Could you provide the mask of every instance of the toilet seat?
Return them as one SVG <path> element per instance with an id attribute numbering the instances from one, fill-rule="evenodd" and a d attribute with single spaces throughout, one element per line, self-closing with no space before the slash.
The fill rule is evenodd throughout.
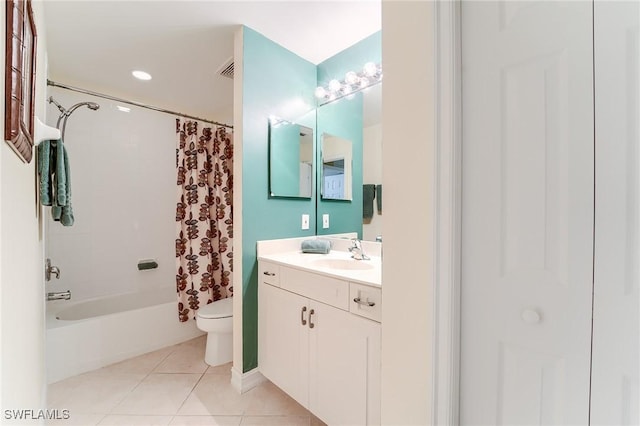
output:
<path id="1" fill-rule="evenodd" d="M 233 315 L 233 298 L 229 297 L 229 298 L 222 299 L 209 304 L 199 308 L 196 315 L 204 319 L 216 319 L 232 317 Z"/>

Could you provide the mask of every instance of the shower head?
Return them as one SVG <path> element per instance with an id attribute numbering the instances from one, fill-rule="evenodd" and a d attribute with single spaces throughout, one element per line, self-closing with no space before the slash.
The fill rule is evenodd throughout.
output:
<path id="1" fill-rule="evenodd" d="M 87 105 L 89 109 L 94 110 L 98 110 L 100 107 L 100 105 L 96 103 L 92 102 L 88 102 Z"/>
<path id="2" fill-rule="evenodd" d="M 66 115 L 69 116 L 74 111 L 78 108 L 86 105 L 89 109 L 94 110 L 100 109 L 99 108 L 99 104 L 92 102 L 83 102 L 75 104 L 66 111 Z"/>

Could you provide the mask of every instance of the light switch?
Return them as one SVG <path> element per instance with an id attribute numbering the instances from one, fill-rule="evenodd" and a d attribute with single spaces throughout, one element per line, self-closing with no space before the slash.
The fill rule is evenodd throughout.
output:
<path id="1" fill-rule="evenodd" d="M 323 214 L 322 218 L 323 220 L 323 229 L 328 229 L 329 227 L 329 214 Z"/>
<path id="2" fill-rule="evenodd" d="M 301 227 L 303 230 L 308 230 L 309 228 L 309 223 L 310 219 L 309 214 L 302 214 L 302 218 Z"/>

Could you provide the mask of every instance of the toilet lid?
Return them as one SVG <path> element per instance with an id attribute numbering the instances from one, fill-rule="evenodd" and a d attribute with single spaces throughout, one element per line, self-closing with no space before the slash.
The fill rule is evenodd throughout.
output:
<path id="1" fill-rule="evenodd" d="M 213 319 L 220 318 L 232 317 L 233 313 L 233 298 L 230 297 L 216 301 L 207 305 L 200 307 L 197 313 L 197 315 L 203 318 Z"/>

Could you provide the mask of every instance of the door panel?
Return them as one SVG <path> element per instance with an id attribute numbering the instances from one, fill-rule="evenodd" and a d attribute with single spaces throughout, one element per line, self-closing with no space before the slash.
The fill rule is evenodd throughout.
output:
<path id="1" fill-rule="evenodd" d="M 639 269 L 640 213 L 639 203 L 640 185 L 640 133 L 639 128 L 640 106 L 640 4 L 636 2 L 608 2 L 595 2 L 594 15 L 595 47 L 596 64 L 595 68 L 596 168 L 596 198 L 594 312 L 591 419 L 593 425 L 640 425 L 639 365 L 640 361 Z"/>
<path id="2" fill-rule="evenodd" d="M 307 326 L 301 324 L 303 318 L 307 322 L 309 304 L 308 299 L 261 282 L 259 288 L 259 361 L 259 366 L 261 373 L 306 408 L 308 408 L 308 348 L 309 344 Z M 308 309 L 303 313 L 302 308 Z"/>
<path id="3" fill-rule="evenodd" d="M 461 424 L 515 425 L 520 424 L 588 424 L 588 415 L 593 249 L 593 106 L 591 4 L 586 2 L 482 2 L 466 1 L 462 3 L 462 53 L 463 151 L 461 313 Z"/>

